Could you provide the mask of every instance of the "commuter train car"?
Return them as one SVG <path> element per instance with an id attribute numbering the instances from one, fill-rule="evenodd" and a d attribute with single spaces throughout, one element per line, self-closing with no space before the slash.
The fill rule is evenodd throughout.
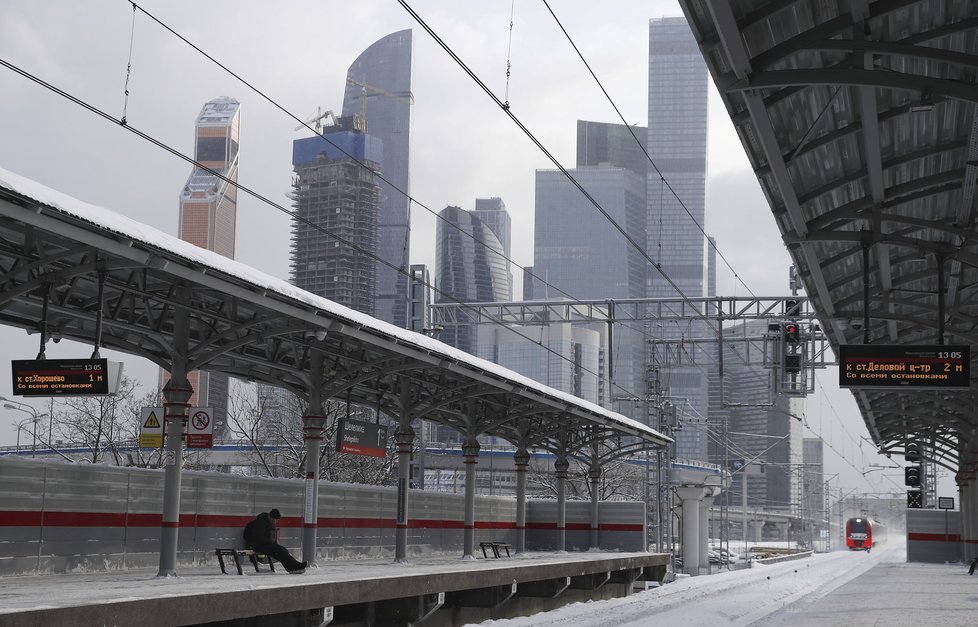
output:
<path id="1" fill-rule="evenodd" d="M 850 550 L 863 550 L 868 551 L 875 546 L 886 540 L 886 528 L 879 522 L 866 517 L 849 518 L 845 525 L 846 535 L 846 544 Z"/>

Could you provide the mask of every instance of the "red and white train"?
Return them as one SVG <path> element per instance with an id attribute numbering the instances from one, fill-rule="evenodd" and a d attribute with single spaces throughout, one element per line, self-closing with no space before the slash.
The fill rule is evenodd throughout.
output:
<path id="1" fill-rule="evenodd" d="M 851 550 L 861 550 L 870 551 L 870 549 L 886 540 L 886 528 L 878 521 L 866 517 L 848 518 L 845 527 L 846 546 Z"/>

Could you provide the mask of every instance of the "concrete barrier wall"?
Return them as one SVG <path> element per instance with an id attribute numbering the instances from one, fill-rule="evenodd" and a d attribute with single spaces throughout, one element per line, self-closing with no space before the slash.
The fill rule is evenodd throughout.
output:
<path id="1" fill-rule="evenodd" d="M 645 503 L 631 501 L 599 502 L 599 546 L 605 550 L 646 551 Z M 557 544 L 557 504 L 555 500 L 528 501 L 527 514 L 527 550 L 552 550 Z M 567 501 L 565 513 L 565 543 L 567 551 L 585 551 L 590 547 L 590 501 Z"/>
<path id="2" fill-rule="evenodd" d="M 951 510 L 907 509 L 907 562 L 921 562 L 942 563 L 959 561 L 961 556 L 960 512 Z"/>
<path id="3" fill-rule="evenodd" d="M 101 570 L 154 567 L 158 565 L 164 474 L 159 470 L 0 458 L 0 575 Z M 255 478 L 218 473 L 185 471 L 182 478 L 180 527 L 177 559 L 180 566 L 216 562 L 215 547 L 243 547 L 242 528 L 256 513 L 277 507 L 282 513 L 280 542 L 298 554 L 301 544 L 304 489 L 302 480 Z M 320 482 L 317 554 L 326 560 L 393 556 L 396 497 L 395 488 Z M 408 554 L 461 553 L 463 546 L 464 494 L 411 490 L 409 504 Z M 602 548 L 645 551 L 644 503 L 602 503 L 600 541 Z M 513 498 L 477 496 L 475 541 L 515 541 L 516 502 Z M 555 550 L 556 508 L 555 501 L 528 501 L 527 544 L 531 550 Z M 588 549 L 588 502 L 568 502 L 568 522 L 574 520 L 574 532 L 568 534 L 568 550 Z"/>

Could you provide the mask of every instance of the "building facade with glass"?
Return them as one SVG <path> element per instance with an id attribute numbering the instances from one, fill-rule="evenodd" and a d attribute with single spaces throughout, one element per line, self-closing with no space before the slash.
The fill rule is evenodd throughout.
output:
<path id="1" fill-rule="evenodd" d="M 503 246 L 493 229 L 475 214 L 450 205 L 440 212 L 436 230 L 435 280 L 435 302 L 496 302 L 512 300 L 512 284 L 503 250 Z M 472 352 L 472 328 L 448 324 L 440 333 L 438 339 L 467 352 Z"/>
<path id="2" fill-rule="evenodd" d="M 239 166 L 240 102 L 233 98 L 220 96 L 204 104 L 195 122 L 194 153 L 195 159 L 200 165 L 194 167 L 179 196 L 178 236 L 183 240 L 233 259 L 235 255 L 237 187 L 226 180 L 237 182 Z M 228 385 L 228 375 L 196 370 L 187 376 L 195 392 L 190 401 L 192 406 L 213 408 L 214 437 L 223 437 L 226 429 Z"/>
<path id="3" fill-rule="evenodd" d="M 647 182 L 648 215 L 647 252 L 662 269 L 662 274 L 651 268 L 648 274 L 647 296 L 654 298 L 680 298 L 677 288 L 687 297 L 696 298 L 709 295 L 707 241 L 701 227 L 705 228 L 705 192 L 707 157 L 707 98 L 709 77 L 706 65 L 685 18 L 659 18 L 650 20 L 649 40 L 648 133 L 647 151 L 656 167 L 650 167 Z M 708 411 L 708 372 L 699 367 L 671 367 L 668 371 L 668 393 L 677 407 L 684 408 L 679 419 L 688 421 L 703 420 Z M 704 429 L 686 428 L 677 435 L 677 457 L 704 460 L 709 455 Z M 662 324 L 651 331 L 663 339 L 676 339 L 684 334 L 709 333 L 708 329 L 688 329 L 686 324 Z"/>
<path id="4" fill-rule="evenodd" d="M 367 133 L 379 139 L 383 145 L 384 160 L 381 164 L 386 181 L 380 181 L 380 204 L 377 253 L 387 264 L 376 261 L 375 317 L 403 328 L 407 327 L 408 277 L 410 250 L 410 173 L 409 152 L 413 95 L 411 90 L 413 50 L 412 31 L 408 29 L 390 34 L 371 45 L 348 68 L 342 112 L 343 117 L 358 115 L 364 117 Z"/>

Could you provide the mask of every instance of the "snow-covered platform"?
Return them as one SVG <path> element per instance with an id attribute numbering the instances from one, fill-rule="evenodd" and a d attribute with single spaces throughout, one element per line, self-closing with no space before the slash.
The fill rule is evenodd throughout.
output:
<path id="1" fill-rule="evenodd" d="M 10 627 L 45 625 L 110 625 L 173 626 L 240 619 L 271 614 L 290 615 L 291 624 L 319 624 L 335 612 L 335 623 L 364 622 L 374 619 L 387 624 L 408 623 L 438 609 L 458 608 L 459 615 L 484 621 L 505 608 L 505 614 L 551 609 L 565 602 L 609 598 L 630 593 L 633 581 L 644 578 L 662 581 L 669 555 L 619 552 L 533 553 L 498 559 L 462 559 L 457 556 L 422 558 L 396 565 L 387 560 L 325 561 L 301 575 L 288 575 L 284 571 L 223 575 L 217 567 L 181 569 L 177 577 L 161 578 L 151 571 L 106 572 L 0 578 L 0 624 Z"/>
<path id="2" fill-rule="evenodd" d="M 851 627 L 861 625 L 884 625 L 888 627 L 915 627 L 923 625 L 960 626 L 978 625 L 978 576 L 969 576 L 967 564 L 881 563 L 854 579 L 807 605 L 803 603 L 777 616 L 777 620 L 761 623 L 765 625 L 789 625 L 793 627 Z"/>

